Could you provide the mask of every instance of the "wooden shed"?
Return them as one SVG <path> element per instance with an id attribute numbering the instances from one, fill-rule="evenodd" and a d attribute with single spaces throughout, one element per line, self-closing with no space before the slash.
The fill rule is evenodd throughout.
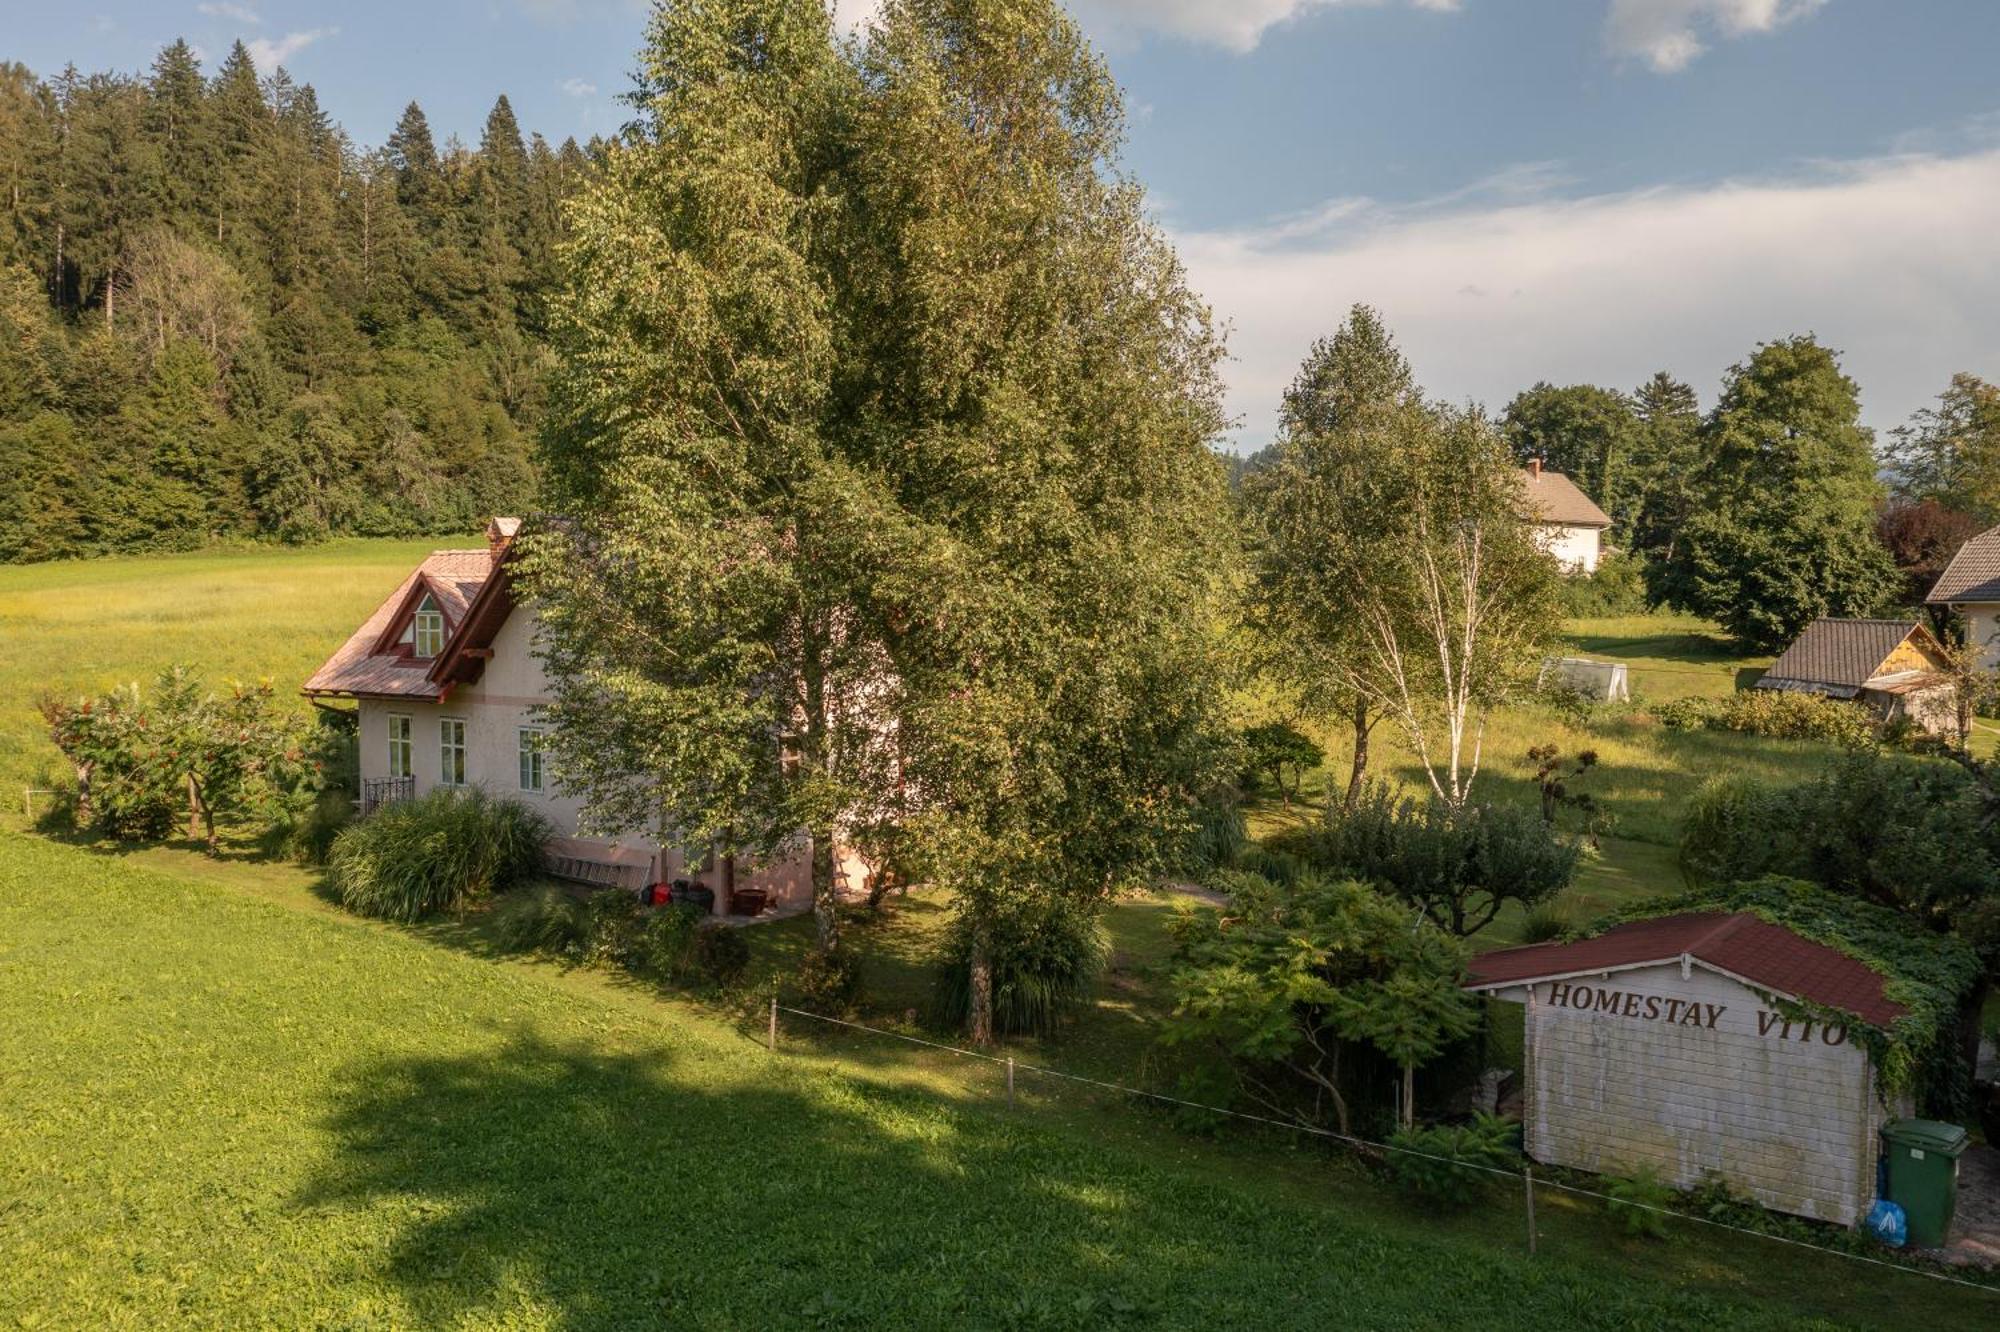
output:
<path id="1" fill-rule="evenodd" d="M 1614 1175 L 1649 1166 L 1674 1187 L 1689 1187 L 1712 1175 L 1774 1210 L 1845 1225 L 1858 1223 L 1875 1195 L 1878 1130 L 1909 1107 L 1884 1104 L 1868 1052 L 1844 1025 L 1797 1020 L 1779 1009 L 1803 1003 L 1847 1013 L 1880 1028 L 1904 1013 L 1885 993 L 1883 976 L 1846 954 L 1746 912 L 1698 911 L 1623 924 L 1595 938 L 1498 950 L 1475 958 L 1466 988 L 1525 1004 L 1524 1146 L 1533 1160 Z"/>
<path id="2" fill-rule="evenodd" d="M 1945 650 L 1928 628 L 1914 620 L 1820 618 L 1814 621 L 1757 682 L 1754 688 L 1806 693 L 1859 702 L 1885 720 L 1907 719 L 1932 734 L 1946 734 L 1956 727 L 1954 691 L 1945 672 L 1948 662 Z"/>

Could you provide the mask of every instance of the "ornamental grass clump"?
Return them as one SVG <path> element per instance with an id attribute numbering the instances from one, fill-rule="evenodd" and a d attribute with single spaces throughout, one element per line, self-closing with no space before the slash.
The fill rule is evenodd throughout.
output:
<path id="1" fill-rule="evenodd" d="M 992 994 L 993 1031 L 995 1035 L 1050 1034 L 1088 1002 L 1109 955 L 1109 944 L 1091 905 L 1064 899 L 1039 900 L 1023 898 L 999 904 L 991 913 L 986 935 Z M 966 1023 L 972 1006 L 973 921 L 963 913 L 955 919 L 942 948 L 935 994 L 936 1015 L 942 1026 L 959 1027 Z"/>
<path id="2" fill-rule="evenodd" d="M 392 805 L 343 830 L 334 840 L 329 862 L 332 885 L 341 904 L 359 914 L 407 922 L 462 908 L 491 894 L 515 887 L 539 870 L 550 827 L 543 817 L 517 802 L 493 798 L 477 787 L 464 790 L 437 789 L 415 800 Z"/>

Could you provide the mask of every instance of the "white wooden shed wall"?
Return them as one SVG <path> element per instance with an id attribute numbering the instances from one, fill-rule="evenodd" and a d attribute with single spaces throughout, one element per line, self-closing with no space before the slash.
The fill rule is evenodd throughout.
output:
<path id="1" fill-rule="evenodd" d="M 1840 1028 L 1831 1033 L 1787 1022 L 1752 988 L 1693 961 L 1685 977 L 1678 963 L 1513 988 L 1500 996 L 1526 1000 L 1525 1147 L 1532 1158 L 1546 1163 L 1618 1175 L 1649 1164 L 1671 1185 L 1688 1188 L 1712 1173 L 1771 1209 L 1844 1225 L 1858 1223 L 1874 1195 L 1878 1132 L 1886 1117 L 1866 1051 Z M 1573 1006 L 1587 990 L 1587 1007 Z"/>

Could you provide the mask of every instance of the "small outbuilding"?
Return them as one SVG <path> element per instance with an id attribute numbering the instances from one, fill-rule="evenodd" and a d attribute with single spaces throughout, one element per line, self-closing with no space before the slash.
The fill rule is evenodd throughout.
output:
<path id="1" fill-rule="evenodd" d="M 1756 689 L 1801 692 L 1861 703 L 1887 722 L 1905 718 L 1932 734 L 1948 734 L 1957 724 L 1954 691 L 1946 673 L 1949 662 L 1944 648 L 1926 626 L 1914 620 L 1820 618 L 1814 621 L 1755 684 Z"/>
<path id="2" fill-rule="evenodd" d="M 1875 1195 L 1879 1132 L 1886 1121 L 1910 1113 L 1908 1092 L 1890 1091 L 1871 1050 L 1892 1048 L 1868 1036 L 1931 1021 L 1890 996 L 1891 978 L 1850 954 L 1744 909 L 1699 909 L 1622 923 L 1595 937 L 1497 950 L 1474 959 L 1466 989 L 1525 1004 L 1523 1145 L 1541 1163 L 1616 1175 L 1649 1167 L 1673 1187 L 1690 1187 L 1713 1175 L 1771 1209 L 1845 1226 L 1861 1221 Z M 1814 906 L 1813 920 L 1825 919 L 1832 908 Z M 1794 884 L 1783 892 L 1817 892 Z"/>

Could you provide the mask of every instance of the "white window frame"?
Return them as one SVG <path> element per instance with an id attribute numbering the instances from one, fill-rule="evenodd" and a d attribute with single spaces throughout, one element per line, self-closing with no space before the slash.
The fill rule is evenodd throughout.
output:
<path id="1" fill-rule="evenodd" d="M 414 731 L 412 714 L 388 713 L 387 718 L 387 776 L 393 779 L 411 778 L 414 774 Z"/>
<path id="2" fill-rule="evenodd" d="M 419 603 L 412 619 L 412 650 L 415 657 L 428 659 L 436 657 L 443 650 L 446 634 L 444 618 L 433 596 L 427 592 Z"/>
<path id="3" fill-rule="evenodd" d="M 440 717 L 439 725 L 440 786 L 459 788 L 467 786 L 468 765 L 467 758 L 468 723 L 464 717 Z M 455 767 L 452 760 L 455 755 L 457 761 Z M 454 727 L 456 739 L 453 743 Z"/>
<path id="4" fill-rule="evenodd" d="M 545 747 L 546 727 L 522 726 L 517 729 L 517 771 L 519 790 L 539 794 L 546 791 L 546 754 Z"/>

